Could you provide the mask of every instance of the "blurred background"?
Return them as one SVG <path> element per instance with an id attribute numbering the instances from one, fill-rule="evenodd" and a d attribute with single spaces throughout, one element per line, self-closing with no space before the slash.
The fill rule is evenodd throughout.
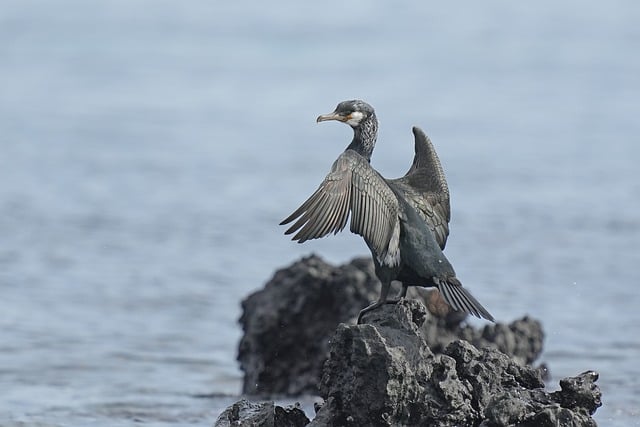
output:
<path id="1" fill-rule="evenodd" d="M 640 120 L 640 3 L 632 0 L 605 2 L 465 2 L 451 6 L 441 2 L 389 3 L 364 1 L 186 2 L 140 0 L 25 2 L 0 1 L 0 324 L 0 424 L 53 426 L 210 425 L 241 390 L 241 374 L 235 360 L 241 299 L 264 284 L 276 270 L 313 251 L 335 264 L 369 253 L 361 238 L 347 234 L 298 245 L 289 240 L 277 224 L 313 191 L 352 136 L 349 128 L 339 123 L 315 124 L 316 115 L 332 111 L 339 101 L 360 97 L 375 106 L 382 128 L 372 163 L 387 178 L 405 174 L 413 157 L 412 125 L 419 125 L 431 136 L 444 165 L 452 195 L 451 233 L 446 252 L 463 282 L 499 321 L 508 322 L 527 314 L 542 320 L 547 336 L 543 358 L 551 370 L 550 389 L 558 389 L 558 379 L 590 369 L 599 371 L 604 404 L 595 417 L 603 426 L 637 426 L 640 413 L 640 297 L 638 292 L 640 256 Z"/>

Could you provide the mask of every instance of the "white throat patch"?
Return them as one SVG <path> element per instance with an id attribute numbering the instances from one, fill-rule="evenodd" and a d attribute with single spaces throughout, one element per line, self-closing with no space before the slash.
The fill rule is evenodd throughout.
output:
<path id="1" fill-rule="evenodd" d="M 345 122 L 351 126 L 357 126 L 361 121 L 364 117 L 363 113 L 358 111 L 354 111 L 354 112 L 350 114 L 350 119 Z"/>

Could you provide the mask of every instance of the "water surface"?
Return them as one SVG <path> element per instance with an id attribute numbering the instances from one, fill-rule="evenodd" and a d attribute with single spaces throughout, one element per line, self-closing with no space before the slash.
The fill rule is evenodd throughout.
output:
<path id="1" fill-rule="evenodd" d="M 0 2 L 0 237 L 0 390 L 1 425 L 126 426 L 137 422 L 149 425 L 210 425 L 241 389 L 241 375 L 235 362 L 241 299 L 264 284 L 275 270 L 313 251 L 335 263 L 368 253 L 361 239 L 346 234 L 297 246 L 284 237 L 276 224 L 313 191 L 350 138 L 350 129 L 335 123 L 316 125 L 314 119 L 345 99 L 361 97 L 375 106 L 382 125 L 373 163 L 386 177 L 400 176 L 412 159 L 411 125 L 420 125 L 431 136 L 443 161 L 452 193 L 452 232 L 446 252 L 462 280 L 497 318 L 508 322 L 527 313 L 542 320 L 547 334 L 544 358 L 552 371 L 552 389 L 560 378 L 590 369 L 599 371 L 604 404 L 595 417 L 602 426 L 636 425 L 640 404 L 639 340 L 640 186 L 638 133 L 640 6 L 631 0 L 585 5 L 579 1 L 514 4 L 495 1 L 452 6 L 437 4 L 394 5 L 330 1 L 310 7 L 301 2 L 248 3 L 137 1 Z"/>

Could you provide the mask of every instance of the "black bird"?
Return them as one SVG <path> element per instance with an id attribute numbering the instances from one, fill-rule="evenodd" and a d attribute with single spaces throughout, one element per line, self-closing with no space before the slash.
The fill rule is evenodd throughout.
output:
<path id="1" fill-rule="evenodd" d="M 454 269 L 442 252 L 446 243 L 450 216 L 449 193 L 443 170 L 434 148 L 427 136 L 417 127 L 412 128 L 415 138 L 415 157 L 407 175 L 397 179 L 385 179 L 369 164 L 377 137 L 378 122 L 373 107 L 360 100 L 340 102 L 332 113 L 319 116 L 317 122 L 335 120 L 348 124 L 354 131 L 353 140 L 334 163 L 329 173 L 316 191 L 294 212 L 281 222 L 281 226 L 295 221 L 284 234 L 294 234 L 293 239 L 300 243 L 344 230 L 350 215 L 350 231 L 362 236 L 372 253 L 376 274 L 382 284 L 380 299 L 361 311 L 358 318 L 359 324 L 363 314 L 386 303 L 394 303 L 398 300 L 386 300 L 392 280 L 401 281 L 403 286 L 398 298 L 405 297 L 408 286 L 436 287 L 453 310 L 463 311 L 493 321 L 493 317 L 462 285 L 456 277 Z"/>

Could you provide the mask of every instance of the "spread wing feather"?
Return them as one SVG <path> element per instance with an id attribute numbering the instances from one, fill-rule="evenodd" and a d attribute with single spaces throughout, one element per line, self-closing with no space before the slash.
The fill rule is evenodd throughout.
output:
<path id="1" fill-rule="evenodd" d="M 394 186 L 400 193 L 416 210 L 422 219 L 426 221 L 433 233 L 439 246 L 444 249 L 449 232 L 450 210 L 450 197 L 447 183 L 443 168 L 433 145 L 430 140 L 420 128 L 412 127 L 415 139 L 415 154 L 413 162 L 408 172 L 401 178 L 388 181 L 390 185 Z"/>
<path id="2" fill-rule="evenodd" d="M 397 198 L 385 179 L 371 167 L 368 161 L 354 151 L 348 149 L 335 161 L 329 173 L 315 192 L 297 209 L 289 216 L 282 221 L 281 225 L 293 223 L 284 234 L 294 234 L 292 239 L 302 243 L 308 240 L 323 237 L 331 233 L 335 234 L 344 229 L 350 215 L 351 219 L 350 230 L 363 237 L 381 263 L 393 266 L 400 263 L 399 243 L 399 206 Z"/>

